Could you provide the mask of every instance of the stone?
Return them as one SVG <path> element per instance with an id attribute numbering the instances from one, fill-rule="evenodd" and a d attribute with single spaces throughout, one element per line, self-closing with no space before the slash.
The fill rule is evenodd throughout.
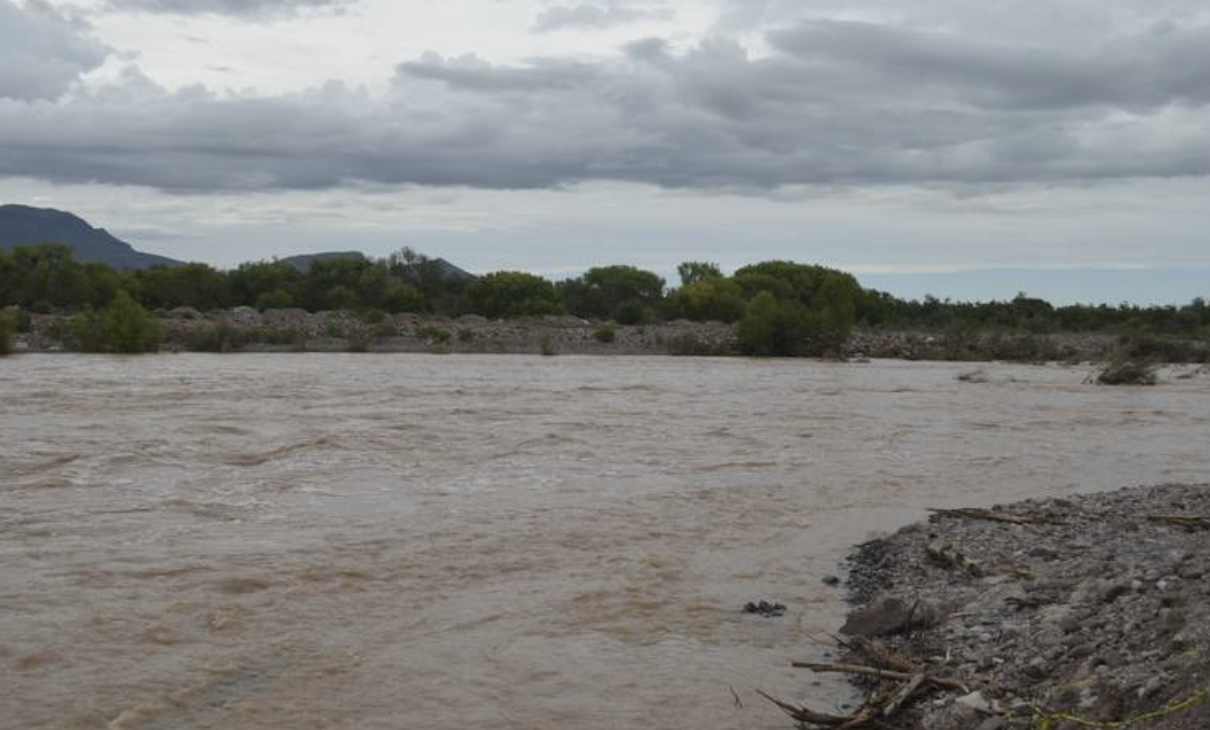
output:
<path id="1" fill-rule="evenodd" d="M 909 603 L 898 598 L 890 597 L 873 606 L 851 614 L 840 630 L 840 634 L 872 637 L 889 636 L 906 632 L 915 628 L 927 628 L 939 624 L 941 613 L 938 608 L 924 601 L 918 601 Z"/>

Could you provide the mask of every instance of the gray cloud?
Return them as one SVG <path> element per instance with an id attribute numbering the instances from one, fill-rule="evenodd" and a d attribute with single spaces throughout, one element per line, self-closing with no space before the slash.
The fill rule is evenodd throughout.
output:
<path id="1" fill-rule="evenodd" d="M 672 11 L 661 4 L 639 4 L 614 1 L 584 2 L 557 5 L 546 8 L 538 15 L 533 27 L 534 32 L 548 32 L 574 28 L 581 29 L 606 28 L 629 24 L 645 20 L 658 19 L 665 20 L 673 16 Z"/>
<path id="2" fill-rule="evenodd" d="M 206 14 L 248 17 L 289 15 L 304 10 L 335 7 L 347 4 L 353 0 L 107 0 L 106 5 L 109 9 L 180 15 L 201 15 Z"/>
<path id="3" fill-rule="evenodd" d="M 58 14 L 47 4 L 39 1 L 29 2 L 21 8 L 6 0 L 0 0 L 0 100 L 7 98 L 21 100 L 54 99 L 59 97 L 83 74 L 98 67 L 108 55 L 108 49 L 98 42 L 87 37 L 79 26 Z"/>
<path id="4" fill-rule="evenodd" d="M 681 188 L 727 188 L 762 191 L 797 185 L 1044 183 L 1210 174 L 1210 89 L 1200 69 L 1208 68 L 1210 36 L 1205 28 L 1147 30 L 1112 39 L 1087 52 L 1006 45 L 955 34 L 860 23 L 806 22 L 768 34 L 772 53 L 755 58 L 733 40 L 713 39 L 678 55 L 658 39 L 632 43 L 619 57 L 597 61 L 546 59 L 505 67 L 470 57 L 450 59 L 430 54 L 400 65 L 389 92 L 376 96 L 335 83 L 301 94 L 251 98 L 220 97 L 198 87 L 170 94 L 134 72 L 113 86 L 51 104 L 0 103 L 0 173 L 54 180 L 141 184 L 172 190 L 256 190 L 325 188 L 350 182 L 542 189 L 591 180 L 618 180 Z"/>

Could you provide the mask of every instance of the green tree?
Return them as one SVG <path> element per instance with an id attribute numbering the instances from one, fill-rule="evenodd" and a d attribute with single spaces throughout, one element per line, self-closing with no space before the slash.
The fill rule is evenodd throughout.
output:
<path id="1" fill-rule="evenodd" d="M 226 276 L 209 265 L 200 263 L 189 263 L 179 265 L 154 267 L 136 272 L 139 299 L 143 305 L 153 308 L 171 309 L 176 307 L 189 306 L 203 311 L 224 308 L 230 304 L 229 286 Z"/>
<path id="2" fill-rule="evenodd" d="M 424 296 L 419 290 L 412 286 L 400 283 L 392 283 L 383 294 L 381 305 L 384 310 L 393 313 L 407 312 L 412 313 L 420 313 L 425 311 L 425 301 Z"/>
<path id="3" fill-rule="evenodd" d="M 719 321 L 729 323 L 734 322 L 744 315 L 745 305 L 739 286 L 732 280 L 721 277 L 707 277 L 686 284 L 669 294 L 667 309 L 671 317 L 679 317 L 696 321 Z"/>
<path id="4" fill-rule="evenodd" d="M 581 317 L 596 319 L 616 318 L 620 307 L 635 301 L 650 309 L 655 309 L 663 300 L 665 281 L 657 275 L 632 266 L 617 265 L 592 268 L 579 277 L 558 283 L 558 292 L 567 310 Z"/>
<path id="5" fill-rule="evenodd" d="M 470 312 L 493 318 L 504 318 L 522 316 L 556 314 L 562 311 L 561 303 L 553 285 L 543 278 L 523 272 L 502 271 L 481 276 L 467 287 L 465 294 Z"/>
<path id="6" fill-rule="evenodd" d="M 722 279 L 723 275 L 717 263 L 689 261 L 679 264 L 677 269 L 682 285 L 687 286 L 713 279 Z"/>

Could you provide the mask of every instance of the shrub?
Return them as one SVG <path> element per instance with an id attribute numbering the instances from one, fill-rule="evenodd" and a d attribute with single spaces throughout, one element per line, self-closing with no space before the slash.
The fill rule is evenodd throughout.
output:
<path id="1" fill-rule="evenodd" d="M 671 339 L 667 344 L 669 354 L 673 356 L 722 356 L 731 354 L 731 350 L 725 343 L 713 342 L 691 333 L 683 333 Z"/>
<path id="2" fill-rule="evenodd" d="M 103 319 L 100 313 L 89 309 L 74 316 L 71 320 L 67 332 L 60 333 L 59 339 L 66 342 L 70 340 L 76 349 L 85 352 L 103 352 L 108 351 L 108 340 Z"/>
<path id="3" fill-rule="evenodd" d="M 378 324 L 383 322 L 387 316 L 386 312 L 379 309 L 375 309 L 371 308 L 364 311 L 359 314 L 359 317 L 362 322 L 368 324 Z"/>
<path id="4" fill-rule="evenodd" d="M 17 317 L 15 313 L 11 311 L 0 311 L 0 355 L 6 355 L 11 353 L 13 346 L 12 341 L 17 328 Z"/>
<path id="5" fill-rule="evenodd" d="M 194 352 L 227 353 L 242 349 L 247 342 L 251 339 L 248 332 L 225 322 L 218 323 L 192 329 L 185 335 L 184 346 L 187 350 Z"/>
<path id="6" fill-rule="evenodd" d="M 377 339 L 385 339 L 395 337 L 398 333 L 396 325 L 394 321 L 389 319 L 381 322 L 374 326 L 373 331 L 373 336 Z"/>
<path id="7" fill-rule="evenodd" d="M 1097 382 L 1103 385 L 1155 385 L 1157 380 L 1153 365 L 1133 360 L 1121 360 L 1109 363 L 1098 375 Z"/>
<path id="8" fill-rule="evenodd" d="M 352 333 L 347 337 L 346 344 L 347 351 L 353 353 L 361 353 L 368 352 L 371 342 L 370 336 L 361 331 Z"/>
<path id="9" fill-rule="evenodd" d="M 542 356 L 548 357 L 556 355 L 556 351 L 549 333 L 542 336 L 540 343 L 540 351 Z"/>
<path id="10" fill-rule="evenodd" d="M 133 354 L 155 351 L 159 346 L 162 336 L 160 325 L 124 290 L 120 290 L 109 307 L 99 313 L 90 311 L 79 314 L 73 319 L 72 330 L 78 348 L 88 352 L 114 352 L 124 354 Z"/>
<path id="11" fill-rule="evenodd" d="M 328 337 L 335 338 L 344 338 L 346 334 L 343 319 L 338 315 L 334 313 L 329 315 L 325 323 L 325 332 Z"/>
<path id="12" fill-rule="evenodd" d="M 616 332 L 612 327 L 606 326 L 602 326 L 595 331 L 593 337 L 599 342 L 607 344 L 615 342 L 616 337 Z"/>
<path id="13" fill-rule="evenodd" d="M 418 328 L 416 332 L 417 337 L 432 342 L 442 344 L 447 344 L 450 340 L 452 336 L 450 332 L 446 330 L 429 326 Z"/>
<path id="14" fill-rule="evenodd" d="M 462 342 L 470 342 L 474 340 L 476 336 L 475 331 L 468 329 L 459 329 L 457 333 L 458 340 Z"/>
<path id="15" fill-rule="evenodd" d="M 749 302 L 744 316 L 738 324 L 736 333 L 740 349 L 746 355 L 762 357 L 777 356 L 795 356 L 802 353 L 807 332 L 806 317 L 802 307 L 796 303 L 779 299 L 767 291 L 761 291 Z"/>

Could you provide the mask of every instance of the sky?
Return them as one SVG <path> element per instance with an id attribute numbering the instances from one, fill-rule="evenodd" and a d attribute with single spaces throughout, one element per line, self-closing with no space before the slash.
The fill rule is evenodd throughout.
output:
<path id="1" fill-rule="evenodd" d="M 304 252 L 355 249 L 381 256 L 407 245 L 476 271 L 519 269 L 561 278 L 601 264 L 634 263 L 670 276 L 680 260 L 711 260 L 727 269 L 778 257 L 854 271 L 864 283 L 907 296 L 1002 299 L 1022 291 L 1060 301 L 1179 302 L 1210 294 L 1210 11 L 1204 0 L 435 0 L 0 0 L 0 201 L 67 209 L 147 251 L 224 266 Z"/>

